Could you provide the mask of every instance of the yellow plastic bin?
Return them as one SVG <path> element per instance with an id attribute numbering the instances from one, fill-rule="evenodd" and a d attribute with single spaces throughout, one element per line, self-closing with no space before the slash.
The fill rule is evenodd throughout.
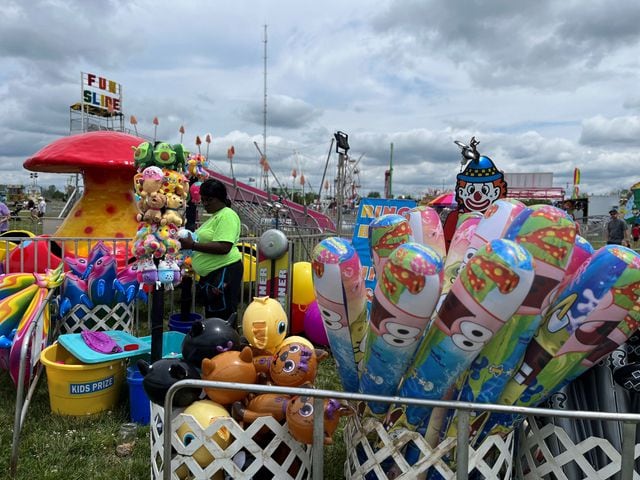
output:
<path id="1" fill-rule="evenodd" d="M 46 368 L 51 412 L 63 415 L 80 416 L 93 414 L 114 408 L 120 398 L 120 393 L 125 381 L 125 359 L 93 364 L 84 364 L 78 360 L 59 344 L 55 343 L 41 352 L 40 360 Z"/>

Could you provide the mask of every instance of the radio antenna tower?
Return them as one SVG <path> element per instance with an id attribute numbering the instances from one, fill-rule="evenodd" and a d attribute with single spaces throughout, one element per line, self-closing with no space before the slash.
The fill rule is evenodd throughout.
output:
<path id="1" fill-rule="evenodd" d="M 267 26 L 265 23 L 264 28 L 264 83 L 263 116 L 263 146 L 262 153 L 264 161 L 261 165 L 265 162 L 267 162 L 267 100 Z M 268 192 L 269 186 L 269 170 L 261 167 L 261 188 Z"/>

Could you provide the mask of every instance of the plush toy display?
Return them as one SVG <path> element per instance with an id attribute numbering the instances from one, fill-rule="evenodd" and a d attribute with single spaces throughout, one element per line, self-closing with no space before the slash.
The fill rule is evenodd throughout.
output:
<path id="1" fill-rule="evenodd" d="M 183 216 L 184 201 L 182 197 L 174 193 L 166 193 L 166 199 L 165 210 L 162 216 L 163 224 L 172 224 L 179 228 L 183 222 L 182 214 Z"/>
<path id="2" fill-rule="evenodd" d="M 141 212 L 137 217 L 139 221 L 155 224 L 160 224 L 164 225 L 167 221 L 163 221 L 163 215 L 162 210 L 166 204 L 166 196 L 163 194 L 158 192 L 154 192 L 147 195 L 140 203 L 141 208 Z"/>
<path id="3" fill-rule="evenodd" d="M 138 277 L 144 286 L 151 288 L 163 288 L 171 289 L 181 281 L 182 274 L 181 265 L 185 258 L 180 253 L 180 244 L 178 238 L 178 229 L 183 223 L 183 209 L 188 191 L 188 181 L 183 172 L 172 170 L 176 168 L 184 169 L 186 153 L 181 145 L 171 145 L 167 143 L 159 143 L 152 147 L 147 141 L 134 150 L 135 164 L 141 170 L 134 178 L 134 187 L 139 199 L 137 203 L 139 212 L 136 218 L 140 222 L 133 244 L 133 253 L 138 260 Z"/>

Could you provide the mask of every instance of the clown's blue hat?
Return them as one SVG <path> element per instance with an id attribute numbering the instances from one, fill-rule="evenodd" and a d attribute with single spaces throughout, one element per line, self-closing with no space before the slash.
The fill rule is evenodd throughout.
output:
<path id="1" fill-rule="evenodd" d="M 503 174 L 496 167 L 492 160 L 488 157 L 484 156 L 480 156 L 478 160 L 472 160 L 466 167 L 463 172 L 459 173 L 456 178 L 459 180 L 476 183 L 492 181 L 503 178 Z"/>

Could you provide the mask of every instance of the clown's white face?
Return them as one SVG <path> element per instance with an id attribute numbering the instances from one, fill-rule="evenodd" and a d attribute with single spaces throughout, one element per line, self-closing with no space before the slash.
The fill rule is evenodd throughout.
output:
<path id="1" fill-rule="evenodd" d="M 457 189 L 458 196 L 464 206 L 466 211 L 475 211 L 484 212 L 493 202 L 499 198 L 500 194 L 500 188 L 491 182 L 485 182 L 483 183 L 469 183 Z"/>

